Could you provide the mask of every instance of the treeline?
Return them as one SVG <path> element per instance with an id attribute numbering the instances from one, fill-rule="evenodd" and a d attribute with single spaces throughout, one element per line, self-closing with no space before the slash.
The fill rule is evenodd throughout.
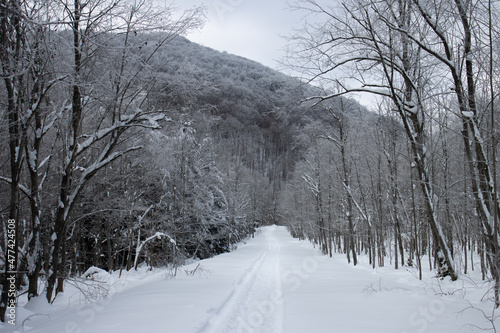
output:
<path id="1" fill-rule="evenodd" d="M 287 212 L 291 230 L 300 237 L 308 236 L 319 244 L 325 253 L 342 252 L 355 264 L 359 253 L 367 253 L 373 265 L 384 265 L 388 254 L 394 267 L 405 265 L 436 269 L 438 274 L 456 280 L 461 272 L 480 267 L 484 278 L 493 279 L 495 306 L 500 305 L 499 295 L 500 285 L 497 166 L 499 65 L 498 52 L 499 43 L 498 8 L 492 1 L 349 0 L 327 5 L 315 0 L 295 2 L 294 7 L 317 19 L 290 38 L 289 66 L 303 72 L 305 78 L 331 88 L 331 92 L 312 98 L 330 109 L 338 126 L 326 126 L 322 123 L 312 124 L 305 128 L 302 141 L 307 142 L 308 154 L 297 166 L 289 190 L 284 194 L 286 206 L 298 208 Z M 381 117 L 347 116 L 350 107 L 337 99 L 341 96 L 359 92 L 379 97 L 374 109 Z"/>
<path id="2" fill-rule="evenodd" d="M 403 126 L 392 114 L 385 114 L 381 108 L 381 114 L 368 113 L 355 102 L 343 99 L 328 102 L 335 123 L 329 124 L 322 121 L 312 121 L 305 126 L 295 142 L 307 148 L 302 160 L 297 163 L 292 176 L 281 195 L 280 206 L 284 222 L 295 237 L 310 239 L 320 247 L 325 254 L 344 253 L 349 262 L 357 263 L 357 256 L 365 254 L 373 267 L 391 265 L 395 267 L 412 266 L 420 269 L 436 269 L 442 277 L 448 274 L 437 254 L 438 246 L 428 225 L 424 199 L 419 187 L 420 181 Z M 435 196 L 436 210 L 457 266 L 465 274 L 479 264 L 485 276 L 487 273 L 483 240 L 470 196 L 467 169 L 460 143 L 460 125 L 440 121 L 429 133 L 430 147 L 427 152 L 432 184 L 439 189 L 439 196 Z M 422 262 L 424 255 L 428 261 Z"/>

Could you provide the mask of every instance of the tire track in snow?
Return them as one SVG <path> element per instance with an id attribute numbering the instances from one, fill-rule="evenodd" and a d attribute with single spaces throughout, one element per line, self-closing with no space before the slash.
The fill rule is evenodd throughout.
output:
<path id="1" fill-rule="evenodd" d="M 272 234 L 275 229 L 270 229 L 266 236 L 268 243 L 267 250 L 251 264 L 237 283 L 230 294 L 204 326 L 200 329 L 198 333 L 278 333 L 283 332 L 283 319 L 284 315 L 279 262 L 280 247 L 278 242 Z"/>

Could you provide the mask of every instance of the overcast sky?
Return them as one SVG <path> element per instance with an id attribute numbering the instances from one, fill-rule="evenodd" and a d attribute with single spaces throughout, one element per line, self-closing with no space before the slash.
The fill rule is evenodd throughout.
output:
<path id="1" fill-rule="evenodd" d="M 283 36 L 290 36 L 295 29 L 300 29 L 304 24 L 303 18 L 306 12 L 292 11 L 287 4 L 287 0 L 176 0 L 175 5 L 185 9 L 195 6 L 204 5 L 207 10 L 207 22 L 201 30 L 187 35 L 188 39 L 199 44 L 254 60 L 274 69 L 277 69 L 287 74 L 298 74 L 279 65 L 279 60 L 284 58 L 284 48 L 287 42 Z M 365 94 L 352 94 L 349 95 L 368 107 L 375 105 L 376 97 Z M 328 4 L 330 0 L 323 0 Z"/>
<path id="2" fill-rule="evenodd" d="M 184 0 L 175 2 L 177 6 L 181 5 L 184 9 L 203 4 L 207 9 L 208 20 L 202 30 L 192 33 L 187 36 L 191 41 L 222 51 L 242 56 L 259 62 L 274 69 L 278 67 L 277 60 L 283 57 L 283 51 L 286 41 L 280 36 L 290 35 L 291 31 L 300 24 L 301 14 L 289 10 L 285 0 Z"/>

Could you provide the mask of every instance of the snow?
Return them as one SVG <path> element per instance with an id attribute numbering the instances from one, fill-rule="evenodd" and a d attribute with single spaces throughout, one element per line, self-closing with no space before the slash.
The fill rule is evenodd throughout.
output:
<path id="1" fill-rule="evenodd" d="M 423 281 L 417 280 L 418 272 L 412 267 L 396 270 L 391 267 L 372 269 L 364 256 L 360 256 L 360 263 L 356 266 L 349 265 L 343 255 L 323 256 L 310 242 L 293 239 L 284 227 L 270 226 L 259 229 L 256 236 L 239 245 L 236 250 L 210 259 L 194 262 L 176 270 L 160 269 L 149 271 L 144 266 L 138 271 L 123 272 L 121 279 L 118 272 L 110 273 L 92 267 L 94 281 L 87 279 L 77 289 L 75 281 L 68 283 L 64 294 L 59 295 L 53 305 L 48 305 L 42 295 L 18 310 L 16 332 L 50 333 L 67 332 L 82 332 L 131 333 L 146 332 L 189 333 L 260 332 L 285 333 L 324 332 L 375 333 L 470 332 L 471 325 L 487 328 L 492 328 L 481 312 L 490 315 L 493 308 L 492 303 L 484 297 L 491 285 L 481 281 L 479 268 L 455 282 L 433 278 L 433 272 L 425 271 Z M 84 289 L 89 287 L 92 282 L 96 283 L 94 289 Z M 0 331 L 5 332 L 5 327 L 0 326 Z M 7 333 L 13 330 L 7 325 Z M 471 305 L 478 309 L 468 309 Z"/>
<path id="2" fill-rule="evenodd" d="M 146 243 L 154 239 L 161 239 L 161 237 L 167 237 L 172 244 L 176 245 L 176 241 L 173 238 L 167 234 L 160 232 L 156 232 L 155 235 L 149 237 L 143 241 L 139 243 L 140 237 L 140 231 L 138 234 L 138 245 L 136 249 L 136 254 L 134 262 L 134 267 L 136 267 L 143 247 Z M 153 206 L 152 204 L 146 211 L 139 219 L 140 223 L 150 209 L 154 207 Z"/>
<path id="3" fill-rule="evenodd" d="M 104 270 L 94 266 L 92 266 L 84 273 L 82 275 L 83 278 L 91 278 L 92 276 L 92 275 L 100 273 L 107 273 Z"/>
<path id="4" fill-rule="evenodd" d="M 471 111 L 462 111 L 462 115 L 467 118 L 472 118 L 474 117 L 474 113 Z"/>
<path id="5" fill-rule="evenodd" d="M 18 161 L 19 159 L 19 151 L 20 147 L 18 146 L 16 146 L 15 149 L 15 161 Z"/>
<path id="6" fill-rule="evenodd" d="M 34 171 L 38 170 L 37 169 L 36 160 L 37 162 L 37 151 L 35 150 L 30 150 L 29 153 L 29 161 L 28 159 L 30 169 Z"/>
<path id="7" fill-rule="evenodd" d="M 39 168 L 42 168 L 48 160 L 51 160 L 49 159 L 53 156 L 51 155 L 49 155 L 40 163 Z"/>

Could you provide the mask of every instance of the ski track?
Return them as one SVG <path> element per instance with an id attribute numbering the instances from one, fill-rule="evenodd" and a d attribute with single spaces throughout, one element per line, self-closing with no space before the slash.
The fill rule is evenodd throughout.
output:
<path id="1" fill-rule="evenodd" d="M 250 265 L 234 287 L 230 294 L 214 312 L 209 319 L 197 333 L 283 333 L 283 319 L 284 315 L 283 296 L 281 289 L 280 260 L 280 245 L 272 233 L 274 229 L 266 235 L 268 245 L 267 249 Z"/>

